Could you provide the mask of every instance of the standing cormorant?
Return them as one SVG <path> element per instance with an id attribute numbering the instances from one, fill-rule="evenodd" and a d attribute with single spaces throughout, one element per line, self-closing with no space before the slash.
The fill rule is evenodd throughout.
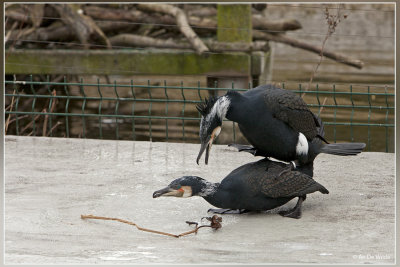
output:
<path id="1" fill-rule="evenodd" d="M 226 118 L 237 123 L 244 136 L 253 147 L 253 154 L 269 157 L 288 162 L 295 161 L 299 165 L 310 165 L 312 171 L 312 164 L 316 156 L 320 153 L 339 155 L 355 155 L 361 152 L 366 145 L 362 143 L 344 143 L 328 144 L 318 130 L 323 127 L 322 123 L 316 115 L 311 112 L 302 98 L 290 91 L 269 85 L 262 85 L 247 91 L 241 94 L 235 91 L 228 91 L 225 95 L 215 98 L 210 98 L 196 107 L 202 116 L 200 124 L 200 133 L 201 147 L 197 159 L 198 164 L 202 154 L 206 151 L 205 163 L 207 164 L 210 149 L 214 140 L 221 131 L 222 119 Z"/>
<path id="2" fill-rule="evenodd" d="M 152 197 L 169 196 L 182 197 L 201 196 L 212 205 L 221 209 L 210 209 L 216 213 L 242 213 L 252 211 L 263 211 L 273 209 L 285 204 L 295 197 L 299 198 L 297 204 L 293 209 L 286 211 L 281 211 L 280 215 L 293 218 L 301 218 L 301 203 L 306 199 L 306 195 L 318 191 L 324 194 L 330 193 L 325 187 L 315 181 L 308 175 L 294 169 L 293 165 L 280 162 L 274 162 L 264 157 L 264 159 L 241 166 L 234 170 L 219 183 L 212 183 L 196 176 L 184 176 L 173 181 L 165 188 L 154 192 Z"/>

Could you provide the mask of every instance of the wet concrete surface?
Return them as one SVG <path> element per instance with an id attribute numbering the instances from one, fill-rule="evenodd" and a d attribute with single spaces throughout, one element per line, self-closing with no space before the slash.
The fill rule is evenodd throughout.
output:
<path id="1" fill-rule="evenodd" d="M 199 148 L 198 144 L 161 143 L 7 136 L 5 140 L 5 264 L 29 263 L 34 264 L 113 264 L 117 263 L 142 264 L 165 263 L 173 264 L 192 263 L 208 264 L 235 263 L 249 264 L 280 263 L 394 263 L 395 223 L 395 195 L 394 154 L 365 152 L 355 157 L 343 157 L 327 155 L 319 155 L 315 162 L 315 179 L 331 192 L 327 195 L 316 193 L 309 195 L 303 206 L 303 216 L 299 220 L 281 217 L 276 209 L 270 212 L 235 215 L 223 215 L 222 228 L 216 231 L 209 228 L 200 229 L 197 235 L 189 235 L 178 239 L 140 231 L 132 226 L 113 221 L 91 220 L 81 220 L 80 214 L 89 214 L 126 219 L 146 228 L 177 234 L 194 229 L 184 221 L 199 221 L 202 217 L 211 215 L 206 212 L 211 206 L 200 197 L 184 198 L 152 198 L 152 192 L 166 186 L 172 180 L 184 175 L 196 175 L 217 183 L 236 167 L 258 159 L 247 153 L 239 153 L 226 146 L 213 146 L 208 167 L 203 160 L 199 167 L 195 161 Z M 297 200 L 293 200 L 282 208 L 292 207 Z"/>

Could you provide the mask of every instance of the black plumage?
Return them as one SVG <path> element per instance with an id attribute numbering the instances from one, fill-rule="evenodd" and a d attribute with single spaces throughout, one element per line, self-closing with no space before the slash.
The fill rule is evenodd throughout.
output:
<path id="1" fill-rule="evenodd" d="M 224 210 L 214 210 L 212 211 L 223 213 L 227 211 L 236 210 L 241 212 L 252 211 L 263 211 L 272 209 L 283 205 L 295 197 L 299 197 L 299 202 L 294 209 L 280 213 L 284 216 L 297 218 L 301 216 L 301 202 L 306 199 L 306 195 L 318 191 L 325 194 L 330 193 L 325 187 L 315 181 L 308 175 L 294 169 L 292 164 L 287 164 L 280 162 L 275 162 L 265 158 L 256 162 L 246 164 L 235 169 L 222 180 L 221 183 L 211 183 L 199 177 L 193 176 L 185 176 L 177 179 L 170 183 L 169 187 L 154 192 L 153 197 L 158 197 L 163 195 L 178 196 L 184 196 L 184 193 L 179 193 L 182 188 L 190 187 L 191 196 L 201 196 L 212 205 Z"/>
<path id="2" fill-rule="evenodd" d="M 266 105 L 269 109 L 274 117 L 288 124 L 290 127 L 298 132 L 302 132 L 308 140 L 311 140 L 318 136 L 317 127 L 320 127 L 319 122 L 314 115 L 309 109 L 306 103 L 301 98 L 289 91 L 273 87 L 270 87 L 264 95 L 264 100 Z"/>
<path id="3" fill-rule="evenodd" d="M 216 97 L 208 97 L 210 98 L 206 98 L 205 101 L 196 105 L 196 109 L 200 112 L 200 114 L 204 116 L 210 113 L 211 110 L 218 98 Z"/>
<path id="4" fill-rule="evenodd" d="M 220 126 L 219 122 L 222 118 L 212 118 L 217 116 L 210 116 L 213 106 L 226 109 L 225 117 L 230 120 L 236 122 L 244 136 L 252 146 L 245 150 L 254 154 L 266 157 L 271 157 L 287 162 L 296 160 L 299 165 L 309 165 L 312 170 L 312 164 L 316 156 L 320 153 L 325 153 L 339 155 L 354 155 L 360 153 L 366 145 L 363 143 L 352 143 L 328 144 L 324 138 L 324 130 L 322 121 L 314 114 L 309 109 L 307 105 L 302 98 L 290 91 L 276 87 L 272 85 L 263 85 L 241 93 L 234 91 L 230 91 L 225 95 L 204 104 L 203 109 L 202 124 L 205 125 L 215 125 Z M 208 128 L 203 126 L 200 130 L 200 136 L 208 134 L 204 132 Z M 199 152 L 198 160 L 201 155 Z"/>

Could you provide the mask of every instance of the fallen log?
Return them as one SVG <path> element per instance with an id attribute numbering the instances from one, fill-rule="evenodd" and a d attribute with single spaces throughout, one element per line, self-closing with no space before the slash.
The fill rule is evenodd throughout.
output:
<path id="1" fill-rule="evenodd" d="M 113 46 L 129 46 L 150 47 L 163 48 L 186 49 L 190 49 L 192 45 L 188 44 L 179 43 L 172 40 L 165 40 L 133 34 L 121 34 L 108 38 Z"/>
<path id="2" fill-rule="evenodd" d="M 362 68 L 364 64 L 361 60 L 351 58 L 325 49 L 323 50 L 319 47 L 297 40 L 284 35 L 278 34 L 272 34 L 264 32 L 257 31 L 253 31 L 253 38 L 260 40 L 272 41 L 277 42 L 283 43 L 315 53 L 320 55 L 322 50 L 322 55 L 326 57 L 334 60 L 340 63 L 342 63 L 359 69 L 363 69 Z"/>
<path id="3" fill-rule="evenodd" d="M 30 19 L 28 14 L 22 13 L 16 10 L 6 10 L 5 15 L 6 18 L 10 18 L 14 20 L 29 24 L 33 23 L 32 22 Z"/>
<path id="4" fill-rule="evenodd" d="M 208 17 L 217 16 L 217 9 L 213 7 L 203 7 L 199 5 L 188 5 L 190 8 L 187 12 L 189 16 L 204 17 Z"/>
<path id="5" fill-rule="evenodd" d="M 259 14 L 254 14 L 253 12 L 252 17 L 252 24 L 255 29 L 270 31 L 271 33 L 285 31 L 292 31 L 297 30 L 303 28 L 299 21 L 294 19 L 271 21 L 267 19 L 263 16 Z M 204 8 L 200 7 L 198 8 L 189 10 L 188 13 L 190 16 L 188 17 L 198 21 L 200 17 L 211 17 L 217 15 L 217 9 L 213 7 L 208 7 Z M 260 7 L 264 8 L 267 6 L 264 4 L 260 4 Z M 191 25 L 193 22 L 189 18 Z M 217 24 L 214 22 L 215 26 Z"/>
<path id="6" fill-rule="evenodd" d="M 209 50 L 193 30 L 188 23 L 187 18 L 185 14 L 181 9 L 171 5 L 161 4 L 138 4 L 138 8 L 150 11 L 167 14 L 171 15 L 176 18 L 176 23 L 178 27 L 182 33 L 188 40 L 199 54 Z"/>
<path id="7" fill-rule="evenodd" d="M 277 32 L 292 31 L 297 30 L 302 28 L 302 26 L 299 21 L 298 21 L 294 19 L 285 20 L 271 21 L 266 20 L 265 17 L 258 15 L 253 15 L 252 18 L 253 29 L 263 30 L 267 30 L 271 33 Z"/>
<path id="8" fill-rule="evenodd" d="M 41 25 L 44 15 L 45 9 L 44 10 L 45 5 L 43 4 L 36 4 L 29 7 L 30 20 L 32 21 L 33 27 L 37 28 L 38 27 Z"/>
<path id="9" fill-rule="evenodd" d="M 93 21 L 89 16 L 82 15 L 76 10 L 75 10 L 68 5 L 64 4 L 52 4 L 52 7 L 57 10 L 61 17 L 61 19 L 64 23 L 72 28 L 78 38 L 87 50 L 90 46 L 88 42 L 91 35 L 95 33 L 103 39 L 108 48 L 111 48 L 111 44 L 108 39 L 102 31 Z"/>
<path id="10" fill-rule="evenodd" d="M 108 47 L 112 45 L 123 44 L 130 46 L 138 46 L 145 47 L 149 42 L 151 47 L 177 48 L 188 49 L 187 44 L 173 44 L 173 41 L 169 41 L 158 39 L 146 39 L 142 36 L 140 37 L 136 36 L 134 40 L 129 41 L 132 37 L 123 37 L 119 36 L 113 37 L 113 43 L 109 42 L 103 32 L 117 31 L 121 29 L 133 28 L 145 23 L 160 24 L 160 26 L 174 26 L 178 24 L 180 29 L 184 31 L 188 29 L 194 33 L 188 24 L 179 21 L 172 16 L 177 16 L 177 11 L 180 15 L 183 11 L 172 6 L 168 5 L 162 5 L 140 4 L 136 6 L 144 10 L 151 11 L 151 14 L 134 9 L 128 10 L 123 10 L 112 8 L 106 8 L 95 6 L 84 6 L 83 8 L 85 15 L 80 14 L 69 7 L 68 12 L 62 12 L 63 5 L 52 4 L 45 7 L 45 16 L 53 10 L 57 10 L 60 14 L 63 13 L 62 20 L 68 24 L 68 27 L 57 22 L 48 27 L 14 30 L 7 36 L 7 40 L 13 40 L 18 39 L 36 41 L 68 41 L 78 38 L 88 48 L 91 44 L 88 43 L 89 35 L 94 32 L 100 35 L 104 40 Z M 321 54 L 321 48 L 286 36 L 281 34 L 273 34 L 269 32 L 257 31 L 259 29 L 265 29 L 281 31 L 298 29 L 301 25 L 295 20 L 286 20 L 275 22 L 264 20 L 262 16 L 257 15 L 253 15 L 253 27 L 258 28 L 253 31 L 253 39 L 259 40 L 279 42 L 309 51 L 317 54 Z M 212 46 L 211 51 L 223 51 L 224 46 L 229 51 L 266 51 L 262 44 L 258 44 L 254 41 L 251 45 L 243 47 L 223 45 L 217 42 L 207 41 L 206 44 Z M 194 16 L 188 18 L 190 24 L 197 28 L 197 31 L 215 32 L 217 27 L 216 21 L 209 18 L 202 18 Z M 363 62 L 359 60 L 350 58 L 330 51 L 324 50 L 322 55 L 344 64 L 361 69 L 363 66 Z M 17 11 L 13 10 L 6 10 L 6 16 L 30 24 L 32 23 L 28 16 Z M 204 42 L 196 35 L 193 39 L 187 38 L 193 47 L 195 43 L 203 45 L 195 47 L 196 51 L 208 51 L 203 49 Z M 93 22 L 93 18 L 98 20 L 97 25 Z M 136 23 L 138 24 L 126 23 L 124 20 Z M 81 16 L 78 20 L 74 20 L 77 16 Z M 121 40 L 121 38 L 129 39 L 127 41 Z M 186 32 L 186 36 L 191 33 Z"/>
<path id="11" fill-rule="evenodd" d="M 136 9 L 126 10 L 105 8 L 94 6 L 86 6 L 82 8 L 86 14 L 94 19 L 105 20 L 115 20 L 117 21 L 124 20 L 136 23 L 143 23 L 160 24 L 160 26 L 172 26 L 176 25 L 176 20 L 172 17 L 168 15 L 160 16 L 156 14 L 149 14 Z M 277 31 L 285 31 L 301 29 L 302 27 L 300 23 L 296 20 L 290 19 L 291 20 L 270 21 L 259 15 L 253 15 L 252 18 L 253 27 L 259 30 L 264 30 L 272 32 Z M 189 23 L 195 30 L 204 29 L 211 32 L 216 32 L 217 28 L 217 23 L 215 19 L 200 16 L 190 15 L 188 18 Z M 216 9 L 214 7 L 215 12 L 216 14 Z"/>
<path id="12" fill-rule="evenodd" d="M 157 24 L 176 25 L 176 20 L 172 17 L 168 15 L 156 14 L 149 15 L 148 13 L 140 11 L 135 9 L 127 10 L 111 8 L 106 8 L 95 6 L 83 6 L 84 15 L 85 14 L 91 17 L 96 20 L 126 21 L 135 23 L 140 24 Z"/>
<path id="13" fill-rule="evenodd" d="M 155 38 L 132 34 L 121 34 L 114 36 L 109 39 L 113 46 L 130 46 L 149 47 L 162 48 L 185 49 L 192 49 L 191 45 L 187 43 L 183 43 L 176 40 L 164 40 Z M 239 43 L 219 42 L 211 40 L 204 40 L 204 43 L 209 47 L 210 51 L 215 52 L 224 52 L 228 51 L 235 52 L 267 51 L 269 50 L 269 46 L 267 42 L 259 41 L 254 42 L 250 43 Z"/>
<path id="14" fill-rule="evenodd" d="M 76 39 L 75 32 L 68 26 L 66 26 L 59 22 L 55 22 L 51 26 L 38 28 L 32 32 L 28 33 L 25 33 L 25 30 L 13 30 L 8 39 L 6 40 L 16 40 L 18 39 L 26 41 L 70 41 Z M 134 25 L 130 25 L 122 22 L 99 21 L 98 24 L 99 28 L 105 33 L 112 31 L 127 30 L 133 30 L 138 26 Z"/>

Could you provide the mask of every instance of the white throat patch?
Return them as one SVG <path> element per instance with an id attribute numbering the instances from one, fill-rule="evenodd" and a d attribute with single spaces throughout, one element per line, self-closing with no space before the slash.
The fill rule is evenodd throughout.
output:
<path id="1" fill-rule="evenodd" d="M 296 148 L 296 154 L 299 155 L 307 155 L 308 153 L 308 142 L 305 136 L 300 131 L 298 137 L 298 142 Z"/>
<path id="2" fill-rule="evenodd" d="M 193 196 L 192 195 L 192 188 L 189 186 L 182 186 L 182 188 L 184 191 L 183 195 L 181 196 L 184 198 Z"/>
<path id="3" fill-rule="evenodd" d="M 201 192 L 198 193 L 198 195 L 203 197 L 208 196 L 213 194 L 217 191 L 218 185 L 207 181 L 203 181 L 203 182 L 205 185 L 201 191 Z"/>

